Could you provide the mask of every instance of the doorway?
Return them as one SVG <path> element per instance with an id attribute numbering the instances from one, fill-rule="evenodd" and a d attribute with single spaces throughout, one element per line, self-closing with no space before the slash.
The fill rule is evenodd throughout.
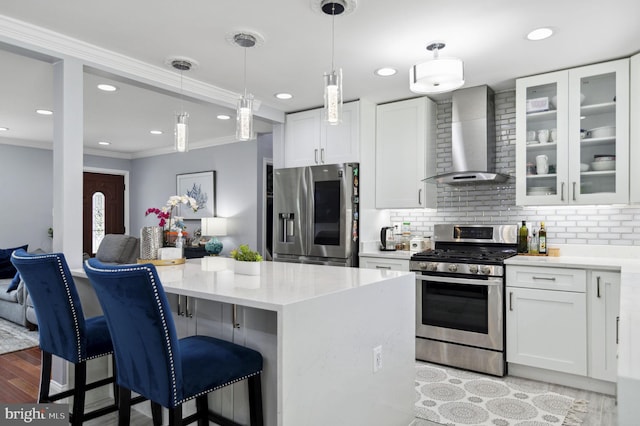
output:
<path id="1" fill-rule="evenodd" d="M 83 172 L 83 252 L 94 256 L 103 237 L 107 234 L 125 234 L 125 176 L 90 172 Z"/>

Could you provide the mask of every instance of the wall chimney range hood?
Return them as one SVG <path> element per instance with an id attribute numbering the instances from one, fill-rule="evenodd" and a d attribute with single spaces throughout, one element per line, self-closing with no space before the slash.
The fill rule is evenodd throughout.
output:
<path id="1" fill-rule="evenodd" d="M 452 170 L 444 174 L 429 177 L 423 180 L 431 183 L 456 184 L 481 183 L 497 183 L 506 181 L 509 176 L 495 172 L 495 155 L 496 147 L 494 97 L 493 91 L 487 85 L 462 89 L 452 92 Z"/>

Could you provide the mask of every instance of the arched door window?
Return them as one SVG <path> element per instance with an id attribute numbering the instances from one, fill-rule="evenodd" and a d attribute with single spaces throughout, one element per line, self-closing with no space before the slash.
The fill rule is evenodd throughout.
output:
<path id="1" fill-rule="evenodd" d="M 92 196 L 92 252 L 96 253 L 101 242 L 105 235 L 105 195 L 101 192 L 95 192 Z"/>

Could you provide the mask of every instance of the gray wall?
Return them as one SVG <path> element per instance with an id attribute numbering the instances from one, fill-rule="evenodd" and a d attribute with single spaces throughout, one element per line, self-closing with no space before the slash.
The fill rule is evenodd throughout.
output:
<path id="1" fill-rule="evenodd" d="M 48 228 L 52 226 L 52 210 L 53 206 L 52 189 L 53 163 L 52 151 L 43 149 L 28 148 L 12 145 L 0 144 L 0 199 L 3 205 L 0 209 L 0 248 L 8 248 L 25 244 L 29 244 L 29 250 L 40 248 L 46 251 L 51 250 L 52 242 L 47 233 Z"/>
<path id="2" fill-rule="evenodd" d="M 248 244 L 253 248 L 257 247 L 258 220 L 256 204 L 257 194 L 261 189 L 258 185 L 258 172 L 256 167 L 258 155 L 257 142 L 255 141 L 241 142 L 194 150 L 181 154 L 170 154 L 133 160 L 130 181 L 130 212 L 132 230 L 138 230 L 145 226 L 158 225 L 155 216 L 144 217 L 144 212 L 151 207 L 161 208 L 171 195 L 176 195 L 176 174 L 216 170 L 216 190 L 217 216 L 228 218 L 228 236 L 219 238 L 224 246 L 222 254 L 226 254 L 240 244 Z M 200 227 L 199 220 L 190 220 L 185 223 L 190 234 Z"/>
<path id="3" fill-rule="evenodd" d="M 435 223 L 507 223 L 517 224 L 524 220 L 538 225 L 543 220 L 547 229 L 547 239 L 550 244 L 640 245 L 640 206 L 587 206 L 523 207 L 515 206 L 515 177 L 503 184 L 454 186 L 438 185 L 437 212 L 418 210 L 395 210 L 390 212 L 391 221 L 407 221 L 411 223 L 412 234 L 421 235 L 431 235 Z M 496 93 L 497 171 L 515 176 L 515 90 Z M 450 99 L 437 103 L 437 172 L 444 173 L 451 165 L 451 104 Z"/>
<path id="4" fill-rule="evenodd" d="M 258 247 L 258 202 L 262 189 L 261 170 L 255 166 L 262 163 L 262 156 L 270 156 L 271 136 L 261 139 L 260 156 L 256 141 L 242 142 L 195 150 L 182 154 L 173 154 L 130 160 L 90 155 L 84 155 L 84 167 L 130 171 L 130 235 L 138 235 L 140 227 L 157 224 L 155 218 L 143 216 L 148 207 L 160 207 L 165 204 L 169 196 L 176 194 L 176 174 L 215 170 L 217 179 L 217 215 L 229 218 L 229 235 L 220 239 L 224 245 L 223 255 L 240 244 L 248 244 L 253 248 Z M 0 199 L 4 200 L 4 208 L 0 209 L 0 249 L 28 244 L 30 249 L 41 248 L 46 251 L 51 250 L 52 242 L 46 232 L 52 225 L 52 188 L 53 158 L 51 150 L 0 144 Z M 200 225 L 200 221 L 187 221 L 188 231 L 192 234 Z"/>

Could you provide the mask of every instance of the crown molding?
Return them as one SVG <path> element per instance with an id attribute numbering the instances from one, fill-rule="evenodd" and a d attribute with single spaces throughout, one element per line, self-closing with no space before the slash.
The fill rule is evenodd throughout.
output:
<path id="1" fill-rule="evenodd" d="M 175 92 L 183 91 L 190 96 L 204 101 L 234 109 L 241 94 L 190 78 L 185 76 L 182 89 L 176 79 L 174 70 L 147 63 L 59 33 L 21 21 L 0 14 L 0 41 L 9 45 L 18 46 L 24 49 L 32 51 L 34 56 L 43 57 L 50 62 L 54 62 L 59 59 L 72 58 L 82 61 L 84 65 L 150 85 Z M 260 108 L 261 102 L 257 98 L 254 102 L 254 114 L 259 117 L 278 122 L 284 122 L 284 113 L 270 107 Z"/>

